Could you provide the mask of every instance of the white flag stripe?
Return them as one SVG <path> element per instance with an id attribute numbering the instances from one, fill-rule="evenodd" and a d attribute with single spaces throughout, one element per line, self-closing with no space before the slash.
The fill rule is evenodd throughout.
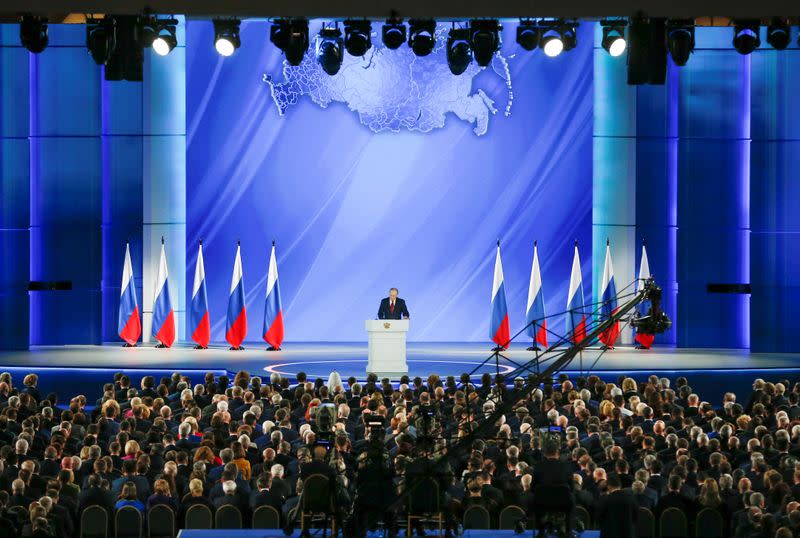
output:
<path id="1" fill-rule="evenodd" d="M 576 244 L 574 252 L 573 262 L 571 272 L 569 290 L 567 301 L 567 306 L 569 309 L 569 304 L 576 293 L 582 281 L 581 269 L 578 248 Z"/>
<path id="2" fill-rule="evenodd" d="M 611 256 L 610 247 L 611 246 L 607 245 L 606 249 L 604 266 L 600 292 L 601 294 L 604 292 L 614 275 L 613 266 Z"/>
<path id="3" fill-rule="evenodd" d="M 127 288 L 133 276 L 131 259 L 130 256 L 129 244 L 126 243 L 126 248 L 123 271 L 121 287 L 120 296 L 122 296 Z"/>
<path id="4" fill-rule="evenodd" d="M 192 299 L 196 296 L 200 288 L 202 282 L 205 278 L 203 252 L 202 244 L 200 244 L 198 250 L 198 256 L 195 269 L 193 286 Z"/>
<path id="5" fill-rule="evenodd" d="M 641 291 L 644 287 L 646 279 L 650 278 L 650 274 L 649 263 L 647 256 L 645 245 L 643 243 L 642 248 L 642 254 L 639 271 L 637 286 L 637 291 Z"/>
<path id="6" fill-rule="evenodd" d="M 538 247 L 534 245 L 534 253 L 532 265 L 530 282 L 527 302 L 526 313 L 530 310 L 536 296 L 538 294 L 542 284 L 538 256 Z"/>
<path id="7" fill-rule="evenodd" d="M 231 283 L 230 290 L 229 294 L 233 292 L 238 284 L 242 278 L 242 266 L 240 252 L 240 247 L 238 244 L 237 247 L 234 265 Z"/>
<path id="8" fill-rule="evenodd" d="M 268 269 L 268 278 L 267 282 L 266 295 L 269 296 L 272 290 L 273 290 L 278 279 L 278 275 L 276 258 L 275 251 L 275 247 L 273 244 L 271 252 Z"/>
<path id="9" fill-rule="evenodd" d="M 162 243 L 161 247 L 159 264 L 156 282 L 154 297 L 154 302 L 155 302 L 166 282 L 168 277 L 168 273 L 166 257 L 164 244 Z"/>
<path id="10" fill-rule="evenodd" d="M 493 285 L 491 298 L 493 301 L 497 294 L 501 284 L 502 284 L 504 279 L 502 266 L 500 254 L 500 248 L 498 244 L 496 251 L 496 257 L 494 270 Z"/>

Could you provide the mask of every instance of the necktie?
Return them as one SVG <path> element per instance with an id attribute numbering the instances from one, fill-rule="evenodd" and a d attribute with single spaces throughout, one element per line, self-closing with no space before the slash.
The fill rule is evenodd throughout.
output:
<path id="1" fill-rule="evenodd" d="M 394 302 L 391 302 L 390 305 L 390 313 L 393 314 L 394 312 L 394 306 L 395 308 Z"/>

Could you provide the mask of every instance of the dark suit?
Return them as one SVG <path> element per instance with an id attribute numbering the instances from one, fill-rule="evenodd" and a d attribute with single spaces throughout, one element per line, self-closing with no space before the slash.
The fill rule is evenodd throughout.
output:
<path id="1" fill-rule="evenodd" d="M 398 297 L 395 301 L 394 309 L 391 309 L 390 302 L 390 298 L 387 297 L 381 300 L 380 306 L 377 315 L 378 319 L 401 319 L 404 317 L 410 317 L 405 301 Z"/>
<path id="2" fill-rule="evenodd" d="M 633 495 L 629 490 L 618 490 L 606 495 L 602 495 L 598 501 L 596 509 L 596 518 L 599 525 L 601 538 L 609 537 L 632 538 L 636 537 L 636 521 L 638 514 L 638 507 Z"/>

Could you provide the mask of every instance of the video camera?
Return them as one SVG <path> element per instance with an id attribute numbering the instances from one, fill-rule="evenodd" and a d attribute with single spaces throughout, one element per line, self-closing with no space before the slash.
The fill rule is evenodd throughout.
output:
<path id="1" fill-rule="evenodd" d="M 651 305 L 646 315 L 641 315 L 637 313 L 631 320 L 631 326 L 638 332 L 645 334 L 660 334 L 670 329 L 673 324 L 661 307 L 662 291 L 650 277 L 645 284 L 645 295 L 644 299 L 650 301 Z"/>

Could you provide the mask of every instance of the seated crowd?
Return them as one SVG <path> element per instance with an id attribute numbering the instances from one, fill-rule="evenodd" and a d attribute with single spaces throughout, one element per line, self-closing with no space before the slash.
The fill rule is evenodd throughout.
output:
<path id="1" fill-rule="evenodd" d="M 712 405 L 693 392 L 686 378 L 671 380 L 651 376 L 638 382 L 625 376 L 610 384 L 593 375 L 572 380 L 565 375 L 528 391 L 525 379 L 506 380 L 486 374 L 474 385 L 467 376 L 402 379 L 398 388 L 371 375 L 363 385 L 350 378 L 345 384 L 335 372 L 328 380 L 310 380 L 298 373 L 296 385 L 274 373 L 267 382 L 241 371 L 232 379 L 206 374 L 202 382 L 177 374 L 164 378 L 144 377 L 137 388 L 121 373 L 103 387 L 95 401 L 79 395 L 63 406 L 54 394 L 41 394 L 34 373 L 18 385 L 7 372 L 0 375 L 0 536 L 78 537 L 81 513 L 89 506 L 100 506 L 110 514 L 129 505 L 145 514 L 156 505 L 167 505 L 174 513 L 178 529 L 184 526 L 188 508 L 200 504 L 214 512 L 227 504 L 237 507 L 247 528 L 255 509 L 266 504 L 277 509 L 282 527 L 295 524 L 305 478 L 323 473 L 335 487 L 335 515 L 346 529 L 361 529 L 346 522 L 375 511 L 373 521 L 359 521 L 366 528 L 384 519 L 392 532 L 398 530 L 390 520 L 403 520 L 412 476 L 431 475 L 440 484 L 447 531 L 452 533 L 467 508 L 477 504 L 487 509 L 496 528 L 502 509 L 515 504 L 531 516 L 543 502 L 536 494 L 558 485 L 566 486 L 570 503 L 585 509 L 603 536 L 634 536 L 641 507 L 656 516 L 673 506 L 685 514 L 692 533 L 696 515 L 707 507 L 723 515 L 723 535 L 734 537 L 800 537 L 800 383 L 755 381 L 752 392 L 741 399 L 729 392 Z M 330 426 L 321 423 L 322 409 L 332 410 Z M 375 434 L 375 419 L 384 424 Z"/>

